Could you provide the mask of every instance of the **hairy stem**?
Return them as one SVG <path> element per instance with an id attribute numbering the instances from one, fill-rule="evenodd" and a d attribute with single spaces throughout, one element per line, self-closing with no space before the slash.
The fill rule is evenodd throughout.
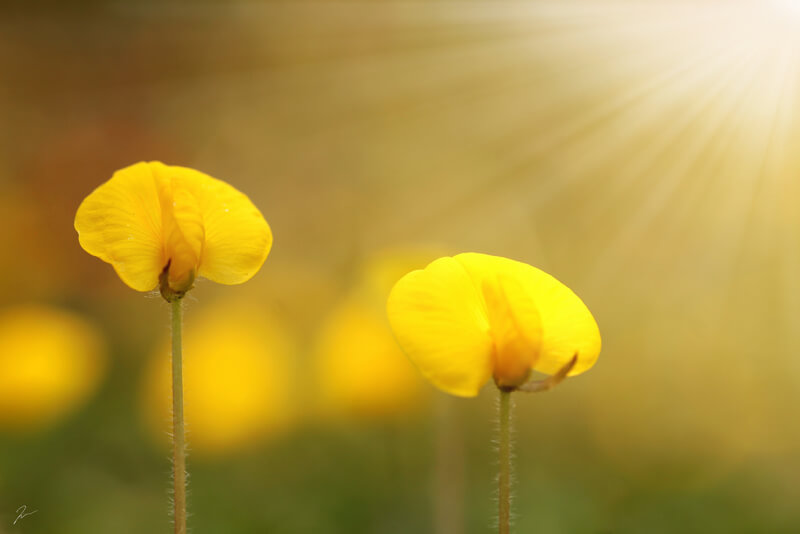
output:
<path id="1" fill-rule="evenodd" d="M 172 400 L 173 426 L 172 430 L 173 440 L 174 496 L 174 534 L 186 534 L 186 476 L 185 435 L 183 405 L 182 352 L 182 298 L 171 301 L 172 311 Z"/>
<path id="2" fill-rule="evenodd" d="M 499 505 L 498 514 L 498 534 L 510 534 L 510 520 L 511 450 L 510 421 L 511 413 L 511 392 L 501 389 L 500 393 L 498 418 L 499 422 L 499 435 L 498 444 L 499 462 L 498 485 L 498 499 Z"/>

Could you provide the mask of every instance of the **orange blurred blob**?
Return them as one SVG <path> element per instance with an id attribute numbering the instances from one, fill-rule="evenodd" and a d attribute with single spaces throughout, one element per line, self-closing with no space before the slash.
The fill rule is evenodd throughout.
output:
<path id="1" fill-rule="evenodd" d="M 104 373 L 106 365 L 106 349 L 100 334 L 93 325 L 78 315 L 54 308 L 35 305 L 26 305 L 0 311 L 0 427 L 16 431 L 36 430 L 52 425 L 78 408 L 96 389 Z"/>
<path id="2" fill-rule="evenodd" d="M 73 223 L 76 209 L 87 193 L 125 163 L 139 160 L 144 154 L 153 159 L 176 161 L 187 159 L 174 138 L 167 138 L 145 119 L 138 108 L 127 110 L 115 110 L 97 115 L 82 115 L 75 120 L 50 117 L 42 125 L 46 130 L 26 158 L 21 161 L 16 186 L 22 199 L 27 203 L 22 214 L 9 219 L 14 223 L 0 233 L 0 241 L 5 231 L 13 241 L 18 261 L 8 268 L 18 282 L 7 289 L 16 292 L 23 286 L 26 292 L 34 290 L 43 295 L 78 287 L 84 292 L 119 290 L 115 279 L 100 262 L 86 262 L 81 248 L 75 246 Z M 73 73 L 82 67 L 74 65 L 68 69 Z M 21 218 L 24 230 L 17 226 Z"/>
<path id="3" fill-rule="evenodd" d="M 217 456 L 240 451 L 260 443 L 265 439 L 284 430 L 292 420 L 290 355 L 293 351 L 289 337 L 272 318 L 252 303 L 232 300 L 213 305 L 194 315 L 189 308 L 184 336 L 183 359 L 185 416 L 190 450 L 202 456 Z M 155 436 L 166 437 L 170 427 L 171 379 L 169 344 L 165 339 L 145 369 L 142 393 L 144 416 Z"/>

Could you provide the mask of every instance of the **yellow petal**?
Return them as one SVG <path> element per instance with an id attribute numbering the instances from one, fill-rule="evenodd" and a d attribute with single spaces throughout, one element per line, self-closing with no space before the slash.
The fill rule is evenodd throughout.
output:
<path id="1" fill-rule="evenodd" d="M 180 292 L 186 291 L 192 286 L 198 267 L 203 247 L 205 233 L 201 210 L 197 201 L 190 188 L 194 180 L 211 179 L 200 173 L 180 167 L 168 166 L 158 162 L 150 162 L 151 166 L 157 179 L 161 206 L 164 254 L 169 262 L 168 282 L 171 289 Z"/>
<path id="2" fill-rule="evenodd" d="M 81 244 L 88 252 L 112 264 L 125 283 L 136 290 L 149 291 L 156 287 L 163 269 L 169 264 L 168 282 L 171 289 L 180 292 L 190 289 L 195 276 L 204 276 L 219 283 L 234 284 L 246 281 L 256 273 L 266 258 L 272 242 L 270 229 L 263 217 L 246 196 L 227 184 L 193 169 L 151 162 L 136 164 L 121 170 L 87 197 L 79 208 L 75 221 Z"/>
<path id="3" fill-rule="evenodd" d="M 133 289 L 140 291 L 151 291 L 158 285 L 158 277 L 165 264 L 162 243 L 161 208 L 156 183 L 150 166 L 145 163 L 137 163 L 115 173 L 110 180 L 100 186 L 85 199 L 78 209 L 74 223 L 82 247 L 89 253 L 111 264 L 124 282 Z"/>
<path id="4" fill-rule="evenodd" d="M 474 397 L 492 374 L 492 340 L 489 335 L 489 325 L 484 303 L 476 287 L 460 263 L 449 257 L 444 257 L 433 262 L 423 270 L 412 271 L 397 282 L 391 292 L 387 304 L 388 317 L 393 331 L 401 347 L 426 378 L 443 391 L 459 396 Z"/>
<path id="5" fill-rule="evenodd" d="M 245 195 L 226 183 L 192 169 L 172 166 L 171 169 L 176 189 L 186 190 L 191 194 L 202 221 L 202 251 L 200 255 L 198 275 L 223 284 L 238 284 L 246 281 L 256 274 L 266 259 L 272 244 L 271 230 L 260 212 Z M 176 217 L 185 235 L 188 236 L 194 223 L 188 216 L 191 212 L 182 218 L 178 213 L 176 205 Z M 199 237 L 201 233 L 195 232 L 194 237 Z"/>
<path id="6" fill-rule="evenodd" d="M 500 388 L 515 388 L 526 382 L 533 366 L 538 357 L 541 343 L 541 321 L 535 303 L 518 280 L 502 273 L 498 275 L 482 280 L 482 293 L 485 302 L 490 325 L 490 334 L 493 340 L 493 374 L 495 382 Z"/>
<path id="7" fill-rule="evenodd" d="M 574 368 L 570 371 L 569 376 L 580 374 L 593 366 L 600 352 L 601 344 L 599 330 L 593 317 L 581 299 L 566 286 L 550 275 L 532 266 L 505 258 L 475 253 L 464 253 L 454 257 L 468 271 L 478 287 L 486 280 L 499 276 L 514 280 L 522 291 L 505 291 L 519 323 L 526 328 L 534 328 L 537 318 L 532 314 L 535 309 L 541 332 L 541 341 L 538 358 L 532 363 L 535 370 L 548 374 L 554 374 L 571 360 L 574 354 L 578 353 L 578 360 Z M 536 305 L 532 311 L 526 302 L 531 302 Z"/>

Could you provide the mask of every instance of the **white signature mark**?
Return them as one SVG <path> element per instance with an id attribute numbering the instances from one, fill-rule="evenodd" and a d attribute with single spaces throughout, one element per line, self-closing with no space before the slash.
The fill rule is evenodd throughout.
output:
<path id="1" fill-rule="evenodd" d="M 21 505 L 15 512 L 19 514 L 16 518 L 13 523 L 13 525 L 16 525 L 17 521 L 26 517 L 34 514 L 38 512 L 38 510 L 35 510 L 31 512 L 26 512 L 27 509 L 26 505 Z"/>

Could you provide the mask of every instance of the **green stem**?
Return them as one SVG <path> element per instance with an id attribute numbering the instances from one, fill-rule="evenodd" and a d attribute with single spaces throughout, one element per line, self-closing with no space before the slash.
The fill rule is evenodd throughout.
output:
<path id="1" fill-rule="evenodd" d="M 498 492 L 499 505 L 498 526 L 499 534 L 510 534 L 510 499 L 511 455 L 510 421 L 511 413 L 511 392 L 501 389 L 499 404 L 499 445 L 498 449 L 499 457 Z"/>
<path id="2" fill-rule="evenodd" d="M 171 302 L 172 310 L 172 359 L 173 427 L 172 431 L 173 437 L 174 501 L 174 534 L 186 534 L 186 476 L 185 435 L 183 405 L 182 354 L 182 299 L 179 298 Z"/>

